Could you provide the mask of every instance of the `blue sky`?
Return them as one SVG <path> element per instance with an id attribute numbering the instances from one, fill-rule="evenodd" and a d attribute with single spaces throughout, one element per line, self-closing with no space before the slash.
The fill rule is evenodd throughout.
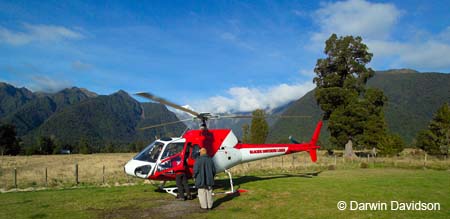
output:
<path id="1" fill-rule="evenodd" d="M 196 109 L 215 112 L 246 111 L 258 108 L 270 109 L 297 99 L 312 88 L 313 69 L 317 59 L 323 56 L 324 42 L 331 33 L 342 35 L 361 35 L 375 56 L 369 66 L 377 70 L 396 68 L 410 68 L 422 71 L 450 72 L 450 1 L 366 1 L 360 0 L 338 1 L 107 1 L 0 1 L 0 81 L 5 81 L 20 87 L 24 86 L 33 90 L 53 92 L 65 87 L 78 86 L 102 94 L 109 94 L 121 89 L 131 93 L 139 91 L 148 91 L 181 104 L 187 104 Z"/>

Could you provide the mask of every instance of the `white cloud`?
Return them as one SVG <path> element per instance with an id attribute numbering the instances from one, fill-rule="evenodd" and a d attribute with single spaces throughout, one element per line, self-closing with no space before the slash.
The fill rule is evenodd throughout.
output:
<path id="1" fill-rule="evenodd" d="M 349 35 L 362 36 L 365 43 L 368 45 L 370 52 L 374 53 L 374 60 L 383 59 L 391 65 L 390 67 L 413 68 L 417 68 L 423 70 L 437 70 L 450 68 L 450 59 L 447 58 L 447 54 L 450 54 L 450 27 L 448 27 L 437 34 L 429 34 L 424 30 L 415 30 L 413 36 L 408 37 L 409 40 L 403 41 L 394 40 L 392 33 L 393 28 L 404 28 L 395 26 L 404 12 L 391 3 L 373 3 L 363 0 L 350 0 L 323 4 L 314 14 L 320 30 L 311 34 L 311 43 L 308 47 L 316 51 L 321 50 L 324 46 L 325 40 L 333 33 L 342 36 Z"/>
<path id="2" fill-rule="evenodd" d="M 0 26 L 0 42 L 2 41 L 5 43 L 13 45 L 22 45 L 27 44 L 33 42 L 49 42 L 60 41 L 66 39 L 76 40 L 84 38 L 83 34 L 74 30 L 72 30 L 62 26 L 48 25 L 34 25 L 25 23 L 23 26 L 23 31 L 17 31 L 5 28 Z"/>
<path id="3" fill-rule="evenodd" d="M 348 0 L 350 1 L 345 1 L 323 4 L 321 8 L 314 13 L 315 18 L 320 26 L 321 30 L 313 35 L 313 39 L 318 40 L 322 42 L 333 33 L 340 35 L 350 35 L 361 36 L 365 38 L 378 39 L 388 37 L 393 27 L 401 15 L 401 11 L 396 8 L 395 5 L 387 3 L 372 3 L 362 0 Z"/>
<path id="4" fill-rule="evenodd" d="M 450 43 L 450 26 L 447 26 L 446 29 L 445 29 L 439 34 L 437 38 L 439 39 L 437 40 L 440 40 L 444 42 Z"/>
<path id="5" fill-rule="evenodd" d="M 417 42 L 413 43 L 409 42 L 406 43 L 393 41 L 368 41 L 367 43 L 371 49 L 371 51 L 378 56 L 387 57 L 395 57 L 396 61 L 393 64 L 397 67 L 419 68 L 424 69 L 444 69 L 450 67 L 450 60 L 447 55 L 450 54 L 450 45 L 443 42 L 432 39 L 422 42 Z"/>
<path id="6" fill-rule="evenodd" d="M 18 66 L 6 66 L 3 71 L 7 74 L 15 75 L 8 80 L 0 80 L 1 81 L 5 81 L 8 83 L 14 84 L 17 87 L 25 87 L 33 91 L 40 91 L 44 92 L 53 93 L 72 86 L 73 83 L 62 73 L 56 74 L 49 74 L 42 71 L 39 67 L 32 64 L 25 64 Z M 47 76 L 52 75 L 54 76 Z"/>
<path id="7" fill-rule="evenodd" d="M 65 88 L 71 87 L 70 82 L 65 80 L 57 80 L 44 76 L 38 75 L 34 75 L 30 77 L 32 81 L 29 85 L 29 88 L 34 91 L 40 91 L 52 93 L 57 92 Z"/>
<path id="8" fill-rule="evenodd" d="M 248 112 L 257 109 L 261 109 L 272 110 L 289 102 L 298 99 L 316 86 L 311 82 L 305 82 L 305 83 L 289 85 L 287 84 L 282 84 L 265 89 L 242 87 L 233 87 L 228 90 L 228 96 L 215 96 L 208 99 L 197 104 L 200 108 L 202 110 L 206 112 L 219 113 L 242 112 Z"/>

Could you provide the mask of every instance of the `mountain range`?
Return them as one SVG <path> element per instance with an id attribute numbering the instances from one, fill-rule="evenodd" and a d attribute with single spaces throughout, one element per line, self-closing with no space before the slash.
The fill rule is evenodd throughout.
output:
<path id="1" fill-rule="evenodd" d="M 374 77 L 368 81 L 368 86 L 381 89 L 387 97 L 388 101 L 385 110 L 385 118 L 390 132 L 400 135 L 405 142 L 410 145 L 414 143 L 414 139 L 419 130 L 426 128 L 436 110 L 445 103 L 450 103 L 450 74 L 438 73 L 431 72 L 423 73 L 408 69 L 397 69 L 399 70 L 377 71 Z M 309 141 L 316 124 L 322 117 L 322 111 L 316 103 L 313 90 L 291 104 L 284 111 L 281 115 L 304 115 L 311 116 L 310 118 L 300 119 L 279 120 L 271 126 L 270 131 L 267 142 L 286 142 L 289 135 L 292 135 L 303 141 Z M 329 133 L 325 121 L 325 125 L 322 129 L 320 140 L 323 144 L 328 144 Z"/>
<path id="2" fill-rule="evenodd" d="M 58 144 L 76 145 L 84 142 L 101 147 L 108 145 L 124 145 L 138 142 L 147 143 L 160 136 L 178 136 L 185 130 L 186 125 L 182 123 L 142 131 L 138 128 L 178 120 L 177 115 L 163 105 L 156 103 L 139 103 L 126 92 L 121 90 L 109 95 L 100 95 L 82 88 L 72 87 L 51 94 L 31 91 L 26 88 L 18 88 L 6 83 L 0 82 L 0 123 L 15 124 L 18 135 L 26 146 L 35 144 L 39 136 L 53 137 Z M 421 73 L 408 69 L 377 71 L 375 76 L 368 81 L 368 86 L 380 88 L 389 99 L 385 109 L 385 117 L 388 125 L 389 131 L 400 135 L 406 143 L 412 144 L 418 131 L 425 128 L 436 110 L 445 102 L 450 103 L 450 74 L 436 73 Z M 316 103 L 313 90 L 297 100 L 273 110 L 271 114 L 310 116 L 309 118 L 297 118 L 269 120 L 270 130 L 267 142 L 288 142 L 288 136 L 292 135 L 301 141 L 309 141 L 316 124 L 322 118 L 322 111 Z M 242 124 L 251 123 L 251 119 L 222 119 L 218 120 L 210 120 L 209 128 L 231 128 L 240 138 L 242 134 Z M 325 122 L 320 139 L 323 144 L 327 145 L 329 136 Z M 235 114 L 250 115 L 250 111 Z M 197 127 L 191 124 L 192 128 Z"/>
<path id="3" fill-rule="evenodd" d="M 178 124 L 159 128 L 149 129 L 142 131 L 138 128 L 178 120 L 176 116 L 163 105 L 156 103 L 140 103 L 121 90 L 110 95 L 98 95 L 85 89 L 74 87 L 65 89 L 52 94 L 32 92 L 25 88 L 17 88 L 6 83 L 0 83 L 0 123 L 15 124 L 18 136 L 24 141 L 25 145 L 33 145 L 40 136 L 52 137 L 60 144 L 76 145 L 83 141 L 87 142 L 91 145 L 103 146 L 108 144 L 119 145 L 129 144 L 138 141 L 147 143 L 158 137 L 169 135 L 180 135 L 185 128 L 184 124 Z"/>

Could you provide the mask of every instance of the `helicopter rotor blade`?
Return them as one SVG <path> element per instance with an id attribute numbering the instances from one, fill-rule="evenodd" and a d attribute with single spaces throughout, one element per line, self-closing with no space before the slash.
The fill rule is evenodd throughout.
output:
<path id="1" fill-rule="evenodd" d="M 293 116 L 288 115 L 282 116 L 284 115 L 273 115 L 261 116 L 243 115 L 226 115 L 222 116 L 218 116 L 217 119 L 226 118 L 257 118 L 261 117 L 266 118 L 311 118 L 311 116 L 297 116 L 293 115 Z"/>
<path id="2" fill-rule="evenodd" d="M 161 127 L 163 126 L 175 124 L 187 121 L 192 121 L 196 118 L 194 117 L 195 118 L 181 120 L 169 122 L 159 124 L 155 125 L 148 126 L 139 128 L 138 129 L 142 131 L 143 130 L 145 130 L 153 128 Z"/>
<path id="3" fill-rule="evenodd" d="M 198 117 L 200 114 L 194 111 L 187 108 L 174 103 L 164 99 L 156 96 L 150 93 L 146 92 L 140 92 L 135 94 L 136 95 L 152 100 L 160 103 L 171 107 L 182 111 L 190 114 L 196 117 Z"/>

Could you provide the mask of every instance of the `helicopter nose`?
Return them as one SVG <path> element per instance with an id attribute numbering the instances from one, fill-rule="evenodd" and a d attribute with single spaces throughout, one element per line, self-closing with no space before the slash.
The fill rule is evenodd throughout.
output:
<path id="1" fill-rule="evenodd" d="M 125 173 L 129 175 L 134 176 L 141 178 L 148 178 L 155 165 L 154 163 L 141 161 L 132 159 L 125 164 L 124 169 Z"/>
<path id="2" fill-rule="evenodd" d="M 133 160 L 131 160 L 127 162 L 124 167 L 124 172 L 129 175 L 133 176 L 137 176 L 135 174 L 135 168 L 136 168 L 134 164 L 133 166 Z"/>

